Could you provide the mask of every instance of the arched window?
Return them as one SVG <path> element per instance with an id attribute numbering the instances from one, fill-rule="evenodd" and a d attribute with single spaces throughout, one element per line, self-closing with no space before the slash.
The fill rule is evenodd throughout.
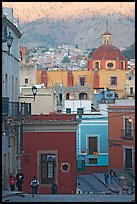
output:
<path id="1" fill-rule="evenodd" d="M 79 96 L 79 100 L 87 100 L 87 93 L 80 93 Z"/>
<path id="2" fill-rule="evenodd" d="M 95 69 L 99 69 L 99 62 L 95 62 Z"/>
<path id="3" fill-rule="evenodd" d="M 123 64 L 124 65 L 122 61 L 120 64 L 120 69 L 123 69 L 124 68 Z"/>
<path id="4" fill-rule="evenodd" d="M 66 100 L 69 100 L 70 94 L 68 92 L 66 95 Z"/>

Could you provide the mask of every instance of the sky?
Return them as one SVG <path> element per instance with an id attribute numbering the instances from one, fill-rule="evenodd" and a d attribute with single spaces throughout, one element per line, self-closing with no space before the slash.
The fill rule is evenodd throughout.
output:
<path id="1" fill-rule="evenodd" d="M 92 11 L 95 12 L 101 12 L 102 15 L 108 13 L 115 13 L 113 12 L 120 13 L 118 12 L 123 13 L 130 16 L 130 15 L 134 15 L 134 12 L 131 11 L 135 9 L 135 2 L 2 2 L 2 6 L 5 7 L 9 7 L 13 8 L 14 15 L 15 19 L 18 16 L 20 23 L 29 22 L 43 17 L 58 18 L 64 18 L 69 16 L 73 17 L 77 17 L 81 14 L 81 10 L 82 10 L 90 15 L 91 15 Z"/>

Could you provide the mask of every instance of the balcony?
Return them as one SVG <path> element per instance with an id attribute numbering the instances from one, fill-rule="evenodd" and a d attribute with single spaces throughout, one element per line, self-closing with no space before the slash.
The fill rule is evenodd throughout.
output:
<path id="1" fill-rule="evenodd" d="M 2 97 L 2 114 L 3 116 L 14 117 L 29 117 L 27 116 L 31 115 L 31 103 L 25 103 L 13 102 L 9 102 L 9 99 L 5 97 Z"/>
<path id="2" fill-rule="evenodd" d="M 10 99 L 6 97 L 2 97 L 2 115 L 7 116 L 8 116 L 9 100 Z"/>
<path id="3" fill-rule="evenodd" d="M 107 99 L 109 98 L 105 99 L 106 98 L 100 100 L 100 104 L 114 104 L 115 103 L 115 99 Z"/>
<path id="4" fill-rule="evenodd" d="M 121 130 L 121 138 L 127 140 L 133 140 L 133 130 L 127 129 L 125 130 Z"/>

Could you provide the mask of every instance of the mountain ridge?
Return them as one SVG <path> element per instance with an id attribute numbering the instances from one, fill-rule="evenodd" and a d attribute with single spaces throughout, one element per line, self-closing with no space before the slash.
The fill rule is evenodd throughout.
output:
<path id="1" fill-rule="evenodd" d="M 112 34 L 112 44 L 120 48 L 128 47 L 135 42 L 135 13 L 134 2 L 102 2 L 104 3 L 96 2 L 37 2 L 33 2 L 33 4 L 29 2 L 17 2 L 17 4 L 10 2 L 4 3 L 3 1 L 3 5 L 9 6 L 13 7 L 14 11 L 15 17 L 19 16 L 20 25 L 20 29 L 23 34 L 22 39 L 21 37 L 20 42 L 23 46 L 32 47 L 36 47 L 40 45 L 51 46 L 56 46 L 62 44 L 66 44 L 73 45 L 78 44 L 80 48 L 84 49 L 88 47 L 92 49 L 92 48 L 97 47 L 102 43 L 102 35 L 106 30 L 106 20 L 108 20 L 108 29 Z M 23 23 L 23 16 L 30 22 L 24 21 Z M 35 13 L 35 17 L 32 21 L 32 16 L 34 17 Z"/>

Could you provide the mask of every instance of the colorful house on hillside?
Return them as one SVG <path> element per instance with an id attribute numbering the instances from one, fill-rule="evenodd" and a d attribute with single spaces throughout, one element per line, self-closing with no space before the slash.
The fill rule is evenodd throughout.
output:
<path id="1" fill-rule="evenodd" d="M 91 115 L 81 115 L 80 120 L 81 122 L 77 125 L 76 139 L 77 137 L 76 142 L 77 146 L 76 146 L 77 166 L 77 173 L 80 174 L 86 174 L 96 172 L 100 172 L 106 170 L 108 167 L 108 117 L 105 117 L 100 115 L 96 113 L 96 116 L 95 114 Z M 85 163 L 82 164 L 83 159 Z"/>
<path id="2" fill-rule="evenodd" d="M 23 185 L 23 193 L 31 193 L 30 181 L 31 181 L 33 174 L 38 178 L 40 183 L 39 188 L 39 194 L 51 194 L 51 185 L 54 180 L 58 186 L 58 194 L 76 194 L 76 127 L 78 123 L 76 119 L 76 115 L 72 114 L 71 115 L 61 114 L 50 114 L 48 115 L 35 115 L 31 116 L 30 120 L 24 123 L 23 130 L 23 147 L 24 153 L 22 154 L 21 165 L 25 177 L 25 181 Z"/>

